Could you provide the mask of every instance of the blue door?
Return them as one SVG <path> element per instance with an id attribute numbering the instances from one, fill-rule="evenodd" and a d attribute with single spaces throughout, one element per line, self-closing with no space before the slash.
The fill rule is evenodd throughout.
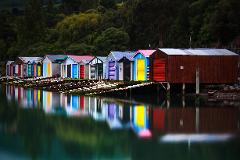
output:
<path id="1" fill-rule="evenodd" d="M 75 110 L 79 109 L 78 108 L 78 103 L 79 99 L 78 101 L 78 96 L 73 95 L 72 98 L 72 108 Z"/>
<path id="2" fill-rule="evenodd" d="M 73 64 L 72 67 L 72 78 L 78 78 L 78 73 L 77 68 L 78 70 L 77 64 Z"/>

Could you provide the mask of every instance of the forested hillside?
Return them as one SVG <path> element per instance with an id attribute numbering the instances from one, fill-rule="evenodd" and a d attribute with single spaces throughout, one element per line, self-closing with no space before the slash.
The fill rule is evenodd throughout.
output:
<path id="1" fill-rule="evenodd" d="M 25 0 L 23 12 L 18 9 L 8 10 L 2 9 L 0 15 L 0 60 L 14 59 L 17 55 L 43 55 L 47 53 L 60 53 L 65 52 L 75 54 L 107 55 L 110 50 L 135 50 L 141 48 L 173 47 L 182 48 L 195 47 L 236 48 L 240 48 L 240 1 L 238 0 L 123 0 L 63 0 L 59 1 L 49 0 Z"/>

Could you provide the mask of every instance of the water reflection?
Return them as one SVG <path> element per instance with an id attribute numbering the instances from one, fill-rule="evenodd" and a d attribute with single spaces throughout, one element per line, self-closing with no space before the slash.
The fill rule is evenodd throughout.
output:
<path id="1" fill-rule="evenodd" d="M 224 107 L 218 108 L 210 107 L 196 107 L 172 108 L 152 106 L 135 102 L 118 101 L 114 101 L 111 99 L 92 97 L 72 95 L 60 94 L 48 91 L 44 91 L 35 89 L 25 89 L 8 85 L 6 88 L 6 93 L 8 101 L 15 99 L 23 108 L 29 108 L 42 107 L 47 114 L 57 114 L 80 117 L 85 116 L 91 117 L 96 121 L 106 121 L 110 129 L 130 129 L 134 131 L 139 138 L 148 138 L 154 135 L 158 136 L 166 133 L 171 134 L 197 134 L 206 133 L 210 134 L 219 133 L 234 133 L 239 131 L 239 108 L 228 108 Z"/>
<path id="2" fill-rule="evenodd" d="M 211 105 L 204 105 L 200 100 L 197 106 L 195 100 L 190 99 L 193 105 L 190 105 L 188 98 L 182 107 L 181 105 L 182 99 L 179 100 L 175 99 L 171 103 L 161 102 L 157 104 L 142 103 L 135 100 L 117 99 L 60 94 L 52 92 L 33 89 L 25 89 L 8 85 L 10 86 L 0 86 L 0 89 L 4 89 L 0 94 L 0 159 L 6 159 L 6 155 L 12 159 L 89 159 L 181 159 L 239 159 L 239 115 L 240 111 L 238 107 Z"/>

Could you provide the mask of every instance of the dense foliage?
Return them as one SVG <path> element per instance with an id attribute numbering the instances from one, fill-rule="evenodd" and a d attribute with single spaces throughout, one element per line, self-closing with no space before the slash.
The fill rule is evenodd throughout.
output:
<path id="1" fill-rule="evenodd" d="M 56 53 L 69 52 L 75 54 L 80 54 L 107 55 L 110 50 L 135 50 L 141 48 L 174 47 L 180 48 L 197 47 L 236 48 L 240 48 L 240 23 L 239 19 L 240 15 L 240 0 L 122 0 L 64 0 L 60 1 L 50 0 L 25 0 L 24 11 L 20 8 L 15 8 L 11 10 L 1 10 L 0 17 L 0 60 L 14 59 L 17 55 L 43 55 L 47 53 Z"/>

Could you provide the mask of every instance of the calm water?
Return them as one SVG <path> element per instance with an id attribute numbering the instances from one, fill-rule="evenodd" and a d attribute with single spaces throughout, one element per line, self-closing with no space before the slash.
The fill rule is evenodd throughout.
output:
<path id="1" fill-rule="evenodd" d="M 199 99 L 191 98 L 180 98 L 173 96 L 172 101 L 159 100 L 146 103 L 142 102 L 142 98 L 136 98 L 132 100 L 116 99 L 67 95 L 45 91 L 9 86 L 0 86 L 0 159 L 130 159 L 144 159 L 148 160 L 153 159 L 180 159 L 184 160 L 189 159 L 209 159 L 213 160 L 230 159 L 239 159 L 240 155 L 240 108 L 237 103 L 215 102 Z"/>

